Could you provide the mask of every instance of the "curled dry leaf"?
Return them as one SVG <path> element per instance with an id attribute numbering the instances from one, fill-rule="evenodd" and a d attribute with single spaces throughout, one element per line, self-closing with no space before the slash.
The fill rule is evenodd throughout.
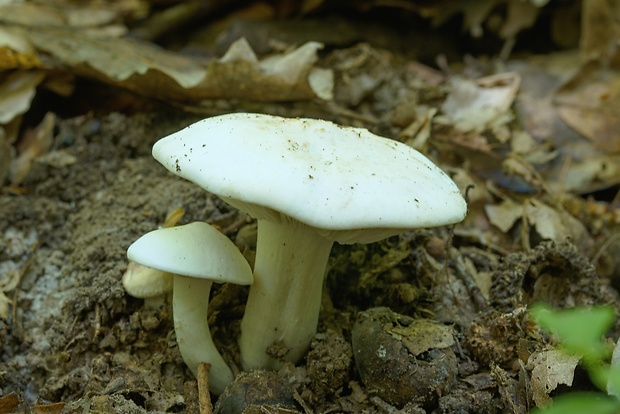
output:
<path id="1" fill-rule="evenodd" d="M 558 90 L 555 96 L 555 101 L 558 111 L 564 122 L 580 134 L 588 139 L 597 147 L 605 151 L 620 154 L 620 117 L 619 113 L 620 103 L 620 75 L 617 70 L 602 65 L 597 62 L 589 62 L 571 79 Z"/>
<path id="2" fill-rule="evenodd" d="M 520 83 L 520 78 L 518 74 L 509 72 L 475 80 L 456 78 L 451 79 L 451 91 L 442 106 L 443 116 L 437 117 L 437 121 L 452 125 L 457 129 L 463 132 L 480 131 L 491 128 L 492 129 L 504 125 L 513 118 L 510 108 L 515 99 Z"/>
<path id="3" fill-rule="evenodd" d="M 432 125 L 432 121 L 437 112 L 437 108 L 428 108 L 422 113 L 412 122 L 398 134 L 399 140 L 419 151 L 424 152 L 431 136 Z"/>
<path id="4" fill-rule="evenodd" d="M 7 228 L 2 236 L 4 240 L 8 241 L 7 247 L 4 252 L 10 259 L 0 262 L 0 319 L 8 320 L 10 307 L 13 301 L 11 292 L 15 290 L 19 285 L 30 260 L 27 256 L 38 247 L 37 235 L 34 231 L 27 234 L 14 228 Z"/>
<path id="5" fill-rule="evenodd" d="M 0 397 L 0 413 L 11 413 L 18 412 L 19 403 L 19 399 L 15 393 L 11 393 Z"/>
<path id="6" fill-rule="evenodd" d="M 331 96 L 332 85 L 325 85 L 331 81 L 312 67 L 317 59 L 317 52 L 324 46 L 317 42 L 309 42 L 290 52 L 280 55 L 274 55 L 260 62 L 245 39 L 241 38 L 230 46 L 229 50 L 221 59 L 211 62 L 207 67 L 207 74 L 199 86 L 195 90 L 203 92 L 205 98 L 235 98 L 266 101 L 281 101 L 313 98 L 318 95 L 312 88 L 309 82 L 309 78 L 312 73 L 315 78 L 314 84 L 323 96 Z M 319 81 L 317 76 L 322 77 Z"/>
<path id="7" fill-rule="evenodd" d="M 4 77 L 0 82 L 0 124 L 7 124 L 18 116 L 23 114 L 30 108 L 30 104 L 36 92 L 36 88 L 43 80 L 45 76 L 42 71 L 35 70 L 31 71 L 21 71 L 13 72 Z"/>
<path id="8" fill-rule="evenodd" d="M 553 208 L 539 200 L 531 198 L 524 205 L 524 213 L 529 221 L 543 239 L 552 240 L 558 243 L 568 239 L 583 241 L 589 237 L 582 223 L 566 212 L 560 209 Z"/>
<path id="9" fill-rule="evenodd" d="M 585 192 L 607 187 L 620 183 L 620 155 L 606 155 L 602 154 L 597 156 L 589 157 L 580 162 L 576 162 L 568 168 L 565 174 L 565 181 L 567 189 L 577 189 Z"/>
<path id="10" fill-rule="evenodd" d="M 131 85 L 132 77 L 144 76 L 151 72 L 152 87 L 165 86 L 165 84 L 158 85 L 155 73 L 162 75 L 172 83 L 184 88 L 190 88 L 196 86 L 206 75 L 203 67 L 190 59 L 159 49 L 152 45 L 128 39 L 103 36 L 93 36 L 71 30 L 56 28 L 42 28 L 38 27 L 20 31 L 24 36 L 31 41 L 35 48 L 49 54 L 58 60 L 61 64 L 69 66 L 79 74 L 90 76 L 112 83 L 122 83 L 128 81 L 127 85 Z M 141 85 L 135 82 L 135 88 Z"/>
<path id="11" fill-rule="evenodd" d="M 544 155 L 532 147 L 524 157 L 529 161 L 535 163 L 530 154 L 539 160 L 549 157 L 549 161 L 535 167 L 554 191 L 563 191 L 584 193 L 591 192 L 620 183 L 620 154 L 614 154 L 603 150 L 592 140 L 586 139 L 570 126 L 570 120 L 564 120 L 571 112 L 580 117 L 572 122 L 582 122 L 582 114 L 590 112 L 592 119 L 579 127 L 593 131 L 592 126 L 605 125 L 606 120 L 614 120 L 612 111 L 614 99 L 609 99 L 609 104 L 596 116 L 594 108 L 598 103 L 587 101 L 588 97 L 582 92 L 588 88 L 583 77 L 575 76 L 575 71 L 580 65 L 579 55 L 575 53 L 562 53 L 507 63 L 510 69 L 519 73 L 523 79 L 515 105 L 515 111 L 518 115 L 518 121 L 523 130 L 532 136 L 539 147 L 544 144 L 555 154 L 551 160 L 551 151 Z M 601 139 L 614 136 L 610 128 L 605 133 L 594 139 Z M 604 94 L 596 98 L 610 97 Z"/>
<path id="12" fill-rule="evenodd" d="M 0 70 L 41 68 L 42 64 L 39 59 L 34 49 L 26 39 L 18 34 L 4 28 L 0 26 Z"/>
<path id="13" fill-rule="evenodd" d="M 18 24 L 27 26 L 66 27 L 92 27 L 118 23 L 122 21 L 124 16 L 131 15 L 135 18 L 143 17 L 148 9 L 147 5 L 139 1 L 106 2 L 105 4 L 96 2 L 80 2 L 79 6 L 64 2 L 10 2 L 6 4 L 0 4 L 0 20 L 6 23 Z"/>
<path id="14" fill-rule="evenodd" d="M 428 5 L 419 5 L 419 14 L 425 17 L 432 17 L 434 24 L 441 24 L 456 14 L 463 13 L 463 28 L 468 30 L 471 36 L 476 37 L 482 36 L 484 32 L 484 28 L 488 28 L 494 25 L 484 24 L 489 21 L 493 15 L 493 11 L 501 4 L 508 3 L 508 14 L 506 19 L 496 28 L 500 35 L 504 38 L 516 35 L 520 31 L 531 26 L 535 21 L 538 15 L 538 9 L 546 5 L 549 0 L 530 0 L 529 2 L 520 0 L 494 0 L 490 1 L 469 1 L 461 2 L 457 1 L 439 2 L 428 2 Z"/>
<path id="15" fill-rule="evenodd" d="M 128 89 L 145 96 L 161 99 L 195 103 L 203 99 L 230 98 L 265 101 L 277 101 L 311 99 L 317 95 L 309 84 L 308 78 L 317 59 L 317 51 L 323 46 L 315 42 L 310 42 L 288 53 L 259 61 L 245 40 L 241 39 L 234 43 L 222 59 L 212 61 L 206 66 L 196 60 L 158 48 L 153 45 L 131 39 L 92 35 L 59 28 L 39 28 L 20 31 L 37 49 L 50 55 L 57 60 L 59 66 L 69 66 L 74 73 Z M 330 88 L 323 79 L 317 89 L 322 96 L 329 97 Z"/>
<path id="16" fill-rule="evenodd" d="M 435 348 L 440 349 L 452 346 L 455 342 L 453 335 L 454 333 L 451 327 L 426 319 L 415 319 L 409 325 L 405 326 L 398 325 L 388 326 L 385 329 L 388 334 L 399 339 L 411 354 L 416 357 L 429 350 Z"/>
<path id="17" fill-rule="evenodd" d="M 51 7 L 30 2 L 10 2 L 7 4 L 3 4 L 0 8 L 0 14 L 2 22 L 17 24 L 21 24 L 31 26 L 55 26 L 60 27 L 66 24 L 66 21 L 61 10 Z"/>
<path id="18" fill-rule="evenodd" d="M 516 36 L 521 31 L 532 26 L 537 20 L 540 10 L 539 6 L 536 5 L 531 2 L 525 2 L 521 0 L 509 0 L 507 7 L 507 17 L 504 23 L 498 32 L 502 38 L 507 39 Z"/>
<path id="19" fill-rule="evenodd" d="M 0 126 L 0 187 L 5 180 L 8 174 L 9 166 L 13 154 L 12 151 L 13 151 L 10 143 L 6 136 L 4 129 Z"/>
<path id="20" fill-rule="evenodd" d="M 485 212 L 491 224 L 498 228 L 502 232 L 507 233 L 513 227 L 516 222 L 522 218 L 523 214 L 523 206 L 510 199 L 506 199 L 498 204 L 489 204 L 484 207 Z"/>
<path id="21" fill-rule="evenodd" d="M 584 61 L 595 59 L 599 59 L 602 61 L 607 61 L 611 59 L 617 59 L 618 55 L 618 49 L 617 45 L 620 38 L 620 28 L 617 23 L 620 10 L 614 1 L 602 0 L 590 0 L 582 3 L 583 8 L 581 29 L 582 35 L 579 43 L 580 47 L 580 53 Z"/>
<path id="22" fill-rule="evenodd" d="M 522 202 L 516 202 L 509 198 L 505 198 L 501 203 L 493 205 L 489 204 L 484 207 L 485 212 L 491 224 L 498 228 L 501 232 L 507 233 L 520 220 L 525 219 L 525 223 L 535 230 L 541 239 L 554 241 L 560 243 L 568 239 L 576 240 L 587 251 L 591 246 L 591 239 L 585 226 L 578 220 L 562 208 L 555 208 L 535 198 L 529 198 Z M 526 232 L 521 234 L 530 234 Z"/>
<path id="23" fill-rule="evenodd" d="M 533 399 L 537 407 L 543 407 L 548 405 L 551 401 L 549 394 L 556 389 L 559 384 L 572 385 L 575 369 L 580 359 L 578 356 L 570 355 L 558 350 L 548 350 L 533 354 L 529 357 L 526 368 L 531 371 L 531 386 L 533 395 Z"/>
<path id="24" fill-rule="evenodd" d="M 12 162 L 9 169 L 9 179 L 12 185 L 19 185 L 27 176 L 35 160 L 48 153 L 53 141 L 53 130 L 55 123 L 56 116 L 51 113 L 47 113 L 40 124 L 34 129 L 25 131 L 21 139 L 18 144 L 18 155 Z"/>

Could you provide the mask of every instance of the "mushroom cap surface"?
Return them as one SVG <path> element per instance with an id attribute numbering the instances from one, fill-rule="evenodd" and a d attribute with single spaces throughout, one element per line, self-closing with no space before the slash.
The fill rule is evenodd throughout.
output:
<path id="1" fill-rule="evenodd" d="M 185 276 L 208 279 L 221 283 L 226 282 L 244 285 L 252 284 L 253 279 L 252 270 L 246 260 L 230 239 L 209 224 L 202 222 L 194 222 L 189 224 L 167 228 L 161 228 L 150 232 L 142 236 L 129 247 L 127 255 L 130 260 L 155 269 Z"/>
<path id="2" fill-rule="evenodd" d="M 325 120 L 280 117 L 260 114 L 236 113 L 204 119 L 158 141 L 153 148 L 153 156 L 170 171 L 196 184 L 256 218 L 272 220 L 294 220 L 316 228 L 327 237 L 343 243 L 366 242 L 378 240 L 412 228 L 427 227 L 456 223 L 463 219 L 467 211 L 466 202 L 452 179 L 419 152 L 402 143 L 375 135 L 365 129 L 340 126 Z"/>

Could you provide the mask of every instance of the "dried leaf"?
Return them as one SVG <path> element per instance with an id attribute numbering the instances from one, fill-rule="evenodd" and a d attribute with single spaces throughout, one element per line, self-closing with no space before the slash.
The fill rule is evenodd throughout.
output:
<path id="1" fill-rule="evenodd" d="M 549 162 L 536 165 L 537 170 L 554 191 L 591 192 L 620 183 L 620 155 L 610 153 L 596 147 L 592 141 L 585 139 L 567 125 L 559 114 L 558 105 L 553 104 L 555 93 L 566 80 L 574 77 L 575 69 L 579 67 L 579 56 L 575 53 L 562 53 L 542 56 L 520 61 L 513 61 L 508 64 L 509 68 L 520 73 L 523 79 L 515 106 L 520 126 L 531 135 L 539 146 L 544 146 L 558 155 Z M 546 155 L 542 151 L 531 159 L 529 155 L 524 157 L 533 162 L 533 158 L 543 159 L 552 155 L 550 150 Z M 600 114 L 601 118 L 612 114 Z"/>
<path id="2" fill-rule="evenodd" d="M 555 101 L 558 111 L 564 122 L 580 134 L 593 142 L 595 146 L 605 151 L 616 153 L 620 153 L 620 72 L 603 66 L 593 61 L 587 64 L 571 79 L 558 90 L 555 97 Z"/>
<path id="3" fill-rule="evenodd" d="M 44 5 L 31 2 L 15 2 L 0 6 L 0 21 L 4 22 L 29 26 L 54 26 L 61 27 L 67 23 L 62 11 L 58 9 Z"/>
<path id="4" fill-rule="evenodd" d="M 509 111 L 518 91 L 521 77 L 515 73 L 505 73 L 479 79 L 475 81 L 466 79 L 454 78 L 450 81 L 451 85 L 451 91 L 442 106 L 443 115 L 446 119 L 437 118 L 443 123 L 452 125 L 457 129 L 463 132 L 480 132 L 486 129 L 500 126 L 505 124 L 512 119 L 512 115 Z"/>
<path id="5" fill-rule="evenodd" d="M 122 22 L 124 16 L 131 15 L 135 18 L 143 17 L 148 9 L 147 5 L 139 1 L 107 2 L 103 3 L 93 2 L 80 2 L 79 6 L 72 5 L 68 2 L 25 2 L 19 1 L 0 6 L 0 21 L 8 23 L 34 27 L 83 27 L 81 28 L 109 25 Z"/>
<path id="6" fill-rule="evenodd" d="M 334 74 L 332 70 L 328 69 L 318 68 L 313 68 L 310 72 L 308 76 L 308 83 L 315 95 L 321 99 L 329 101 L 329 100 L 333 100 L 334 78 Z"/>
<path id="7" fill-rule="evenodd" d="M 570 355 L 558 350 L 550 350 L 532 354 L 528 360 L 526 368 L 532 372 L 531 379 L 531 386 L 533 395 L 533 399 L 537 407 L 543 407 L 547 405 L 552 401 L 549 394 L 556 389 L 559 384 L 572 385 L 574 375 L 574 371 L 580 359 L 578 356 Z"/>
<path id="8" fill-rule="evenodd" d="M 275 55 L 267 58 L 260 62 L 259 67 L 264 73 L 278 78 L 286 83 L 293 84 L 297 82 L 302 74 L 307 73 L 317 59 L 317 54 L 318 50 L 322 49 L 323 45 L 317 42 L 309 42 L 287 54 Z"/>
<path id="9" fill-rule="evenodd" d="M 617 46 L 620 39 L 620 26 L 616 23 L 620 18 L 620 6 L 616 1 L 602 0 L 590 0 L 582 2 L 582 33 L 580 41 L 580 52 L 584 61 L 600 59 L 602 61 L 607 62 L 617 54 L 618 50 Z"/>
<path id="10" fill-rule="evenodd" d="M 4 396 L 0 397 L 0 414 L 11 414 L 17 412 L 18 407 L 19 403 L 19 399 L 15 393 L 11 393 Z"/>
<path id="11" fill-rule="evenodd" d="M 571 233 L 565 224 L 564 218 L 558 211 L 535 199 L 531 199 L 524 204 L 524 211 L 527 216 L 529 223 L 533 225 L 540 236 L 544 239 L 552 240 L 558 242 L 565 240 L 571 236 Z"/>
<path id="12" fill-rule="evenodd" d="M 61 402 L 59 403 L 47 404 L 37 405 L 33 406 L 31 413 L 34 414 L 61 414 L 66 404 Z"/>
<path id="13" fill-rule="evenodd" d="M 574 240 L 583 251 L 588 251 L 591 246 L 591 238 L 585 226 L 578 220 L 563 209 L 557 208 L 553 208 L 539 200 L 535 199 L 529 199 L 524 204 L 524 213 L 530 223 L 534 228 L 541 238 L 560 243 L 568 239 Z"/>
<path id="14" fill-rule="evenodd" d="M 183 102 L 196 102 L 204 99 L 223 98 L 236 98 L 252 100 L 271 101 L 310 99 L 316 96 L 309 84 L 308 78 L 317 59 L 317 51 L 323 46 L 315 42 L 310 42 L 288 53 L 271 57 L 262 61 L 257 58 L 245 40 L 236 41 L 222 59 L 212 61 L 206 66 L 196 60 L 157 48 L 152 45 L 125 38 L 102 37 L 64 29 L 40 28 L 19 31 L 24 36 L 28 38 L 37 49 L 50 54 L 63 65 L 69 66 L 74 73 L 126 88 L 146 96 Z M 322 97 L 329 97 L 332 86 L 323 74 L 322 84 L 318 87 Z"/>
<path id="15" fill-rule="evenodd" d="M 18 145 L 18 156 L 13 161 L 10 166 L 9 173 L 9 179 L 12 185 L 19 185 L 27 176 L 30 171 L 32 164 L 35 160 L 48 152 L 53 142 L 53 130 L 55 123 L 55 116 L 51 113 L 47 113 L 40 124 L 33 130 L 27 130 L 24 134 Z"/>
<path id="16" fill-rule="evenodd" d="M 18 116 L 25 113 L 30 108 L 30 104 L 36 92 L 36 88 L 44 78 L 44 73 L 40 71 L 34 70 L 32 71 L 16 71 L 6 76 L 0 84 L 0 124 L 6 124 Z"/>
<path id="17" fill-rule="evenodd" d="M 452 346 L 455 343 L 452 328 L 427 319 L 417 319 L 407 326 L 394 325 L 386 328 L 386 332 L 395 337 L 401 340 L 401 341 L 413 356 L 417 356 L 431 349 L 440 349 Z"/>
<path id="18" fill-rule="evenodd" d="M 26 39 L 18 34 L 4 28 L 0 27 L 0 70 L 15 69 L 24 69 L 41 68 L 42 64 L 39 59 L 34 49 Z"/>
<path id="19" fill-rule="evenodd" d="M 578 220 L 562 208 L 554 208 L 535 198 L 529 198 L 522 203 L 518 203 L 509 198 L 505 198 L 500 204 L 493 205 L 489 204 L 485 205 L 484 209 L 490 223 L 504 233 L 508 232 L 521 217 L 527 219 L 527 224 L 534 229 L 541 239 L 551 240 L 559 244 L 567 239 L 575 240 L 585 252 L 591 247 L 591 238 L 585 226 Z"/>
<path id="20" fill-rule="evenodd" d="M 226 52 L 219 60 L 220 63 L 232 63 L 242 61 L 258 64 L 258 58 L 245 38 L 241 38 L 236 41 L 232 43 Z"/>
<path id="21" fill-rule="evenodd" d="M 398 139 L 416 150 L 424 152 L 426 146 L 431 135 L 432 121 L 437 112 L 437 108 L 429 108 L 398 134 Z"/>
<path id="22" fill-rule="evenodd" d="M 505 199 L 499 204 L 494 205 L 488 204 L 484 207 L 485 212 L 491 224 L 498 228 L 498 229 L 506 234 L 523 215 L 523 205 L 516 203 L 510 199 Z"/>
<path id="23" fill-rule="evenodd" d="M 505 39 L 507 39 L 515 36 L 524 29 L 531 27 L 535 23 L 540 11 L 539 7 L 529 2 L 525 2 L 521 0 L 510 0 L 508 3 L 507 17 L 499 32 L 500 36 Z"/>
<path id="24" fill-rule="evenodd" d="M 0 185 L 1 187 L 5 180 L 8 175 L 9 167 L 11 160 L 13 156 L 13 151 L 12 147 L 9 143 L 3 128 L 0 126 Z"/>
<path id="25" fill-rule="evenodd" d="M 228 53 L 221 59 L 210 63 L 207 68 L 207 75 L 201 83 L 194 91 L 201 92 L 205 98 L 226 97 L 265 101 L 278 101 L 302 99 L 307 99 L 315 97 L 308 81 L 314 63 L 317 59 L 317 51 L 324 46 L 316 42 L 309 42 L 288 53 L 271 57 L 261 61 L 256 60 L 245 39 L 241 39 L 231 45 Z M 334 85 L 321 85 L 324 96 L 330 95 Z"/>
<path id="26" fill-rule="evenodd" d="M 124 38 L 102 37 L 94 36 L 70 30 L 46 28 L 34 28 L 20 31 L 24 36 L 28 38 L 37 49 L 47 52 L 66 65 L 76 68 L 82 67 L 85 72 L 89 72 L 89 68 L 112 80 L 125 81 L 134 76 L 145 75 L 150 71 L 159 72 L 172 79 L 183 88 L 190 88 L 197 85 L 205 76 L 205 71 L 203 67 L 194 61 L 176 54 L 159 49 L 150 44 Z"/>

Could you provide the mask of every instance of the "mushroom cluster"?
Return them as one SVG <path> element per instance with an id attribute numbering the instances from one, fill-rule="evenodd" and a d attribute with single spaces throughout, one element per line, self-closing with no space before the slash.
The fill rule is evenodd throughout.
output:
<path id="1" fill-rule="evenodd" d="M 173 316 L 176 338 L 181 356 L 194 375 L 196 375 L 198 363 L 211 363 L 210 390 L 218 396 L 233 379 L 232 372 L 214 345 L 207 322 L 209 296 L 213 282 L 224 282 L 245 285 L 252 283 L 252 272 L 248 263 L 233 243 L 215 228 L 203 222 L 195 222 L 185 225 L 155 230 L 144 235 L 129 247 L 127 255 L 130 260 L 148 267 L 172 274 L 173 282 Z"/>
<path id="2" fill-rule="evenodd" d="M 323 283 L 328 259 L 333 243 L 370 243 L 398 234 L 409 229 L 453 224 L 462 220 L 467 212 L 465 200 L 451 178 L 420 153 L 404 144 L 375 135 L 364 129 L 340 126 L 327 121 L 312 119 L 291 119 L 259 114 L 237 113 L 205 119 L 158 141 L 153 148 L 153 156 L 170 171 L 194 183 L 258 220 L 256 257 L 248 300 L 241 324 L 240 348 L 242 367 L 247 370 L 254 368 L 278 369 L 286 361 L 297 362 L 303 357 L 317 328 Z M 178 249 L 187 249 L 185 258 L 198 254 L 198 243 L 189 246 L 177 241 Z M 274 347 L 286 351 L 276 356 L 268 351 Z M 155 232 L 172 234 L 176 229 L 162 229 Z M 161 251 L 161 260 L 166 261 L 165 253 Z M 171 273 L 184 274 L 173 268 Z"/>

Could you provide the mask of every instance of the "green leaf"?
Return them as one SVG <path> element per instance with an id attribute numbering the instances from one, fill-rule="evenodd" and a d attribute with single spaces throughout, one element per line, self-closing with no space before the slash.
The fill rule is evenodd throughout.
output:
<path id="1" fill-rule="evenodd" d="M 579 307 L 557 311 L 551 309 L 545 305 L 538 304 L 531 308 L 531 313 L 535 321 L 544 329 L 558 337 L 562 345 L 568 352 L 582 356 L 588 364 L 598 364 L 608 356 L 609 350 L 600 339 L 611 326 L 615 318 L 613 309 L 609 307 Z"/>
<path id="2" fill-rule="evenodd" d="M 620 408 L 620 400 L 608 397 L 601 393 L 581 392 L 573 392 L 575 393 L 565 394 L 554 398 L 552 405 L 546 408 L 542 409 L 537 408 L 532 410 L 532 414 L 616 414 Z"/>
<path id="3" fill-rule="evenodd" d="M 608 373 L 608 391 L 618 397 L 620 397 L 620 366 L 612 366 Z"/>

